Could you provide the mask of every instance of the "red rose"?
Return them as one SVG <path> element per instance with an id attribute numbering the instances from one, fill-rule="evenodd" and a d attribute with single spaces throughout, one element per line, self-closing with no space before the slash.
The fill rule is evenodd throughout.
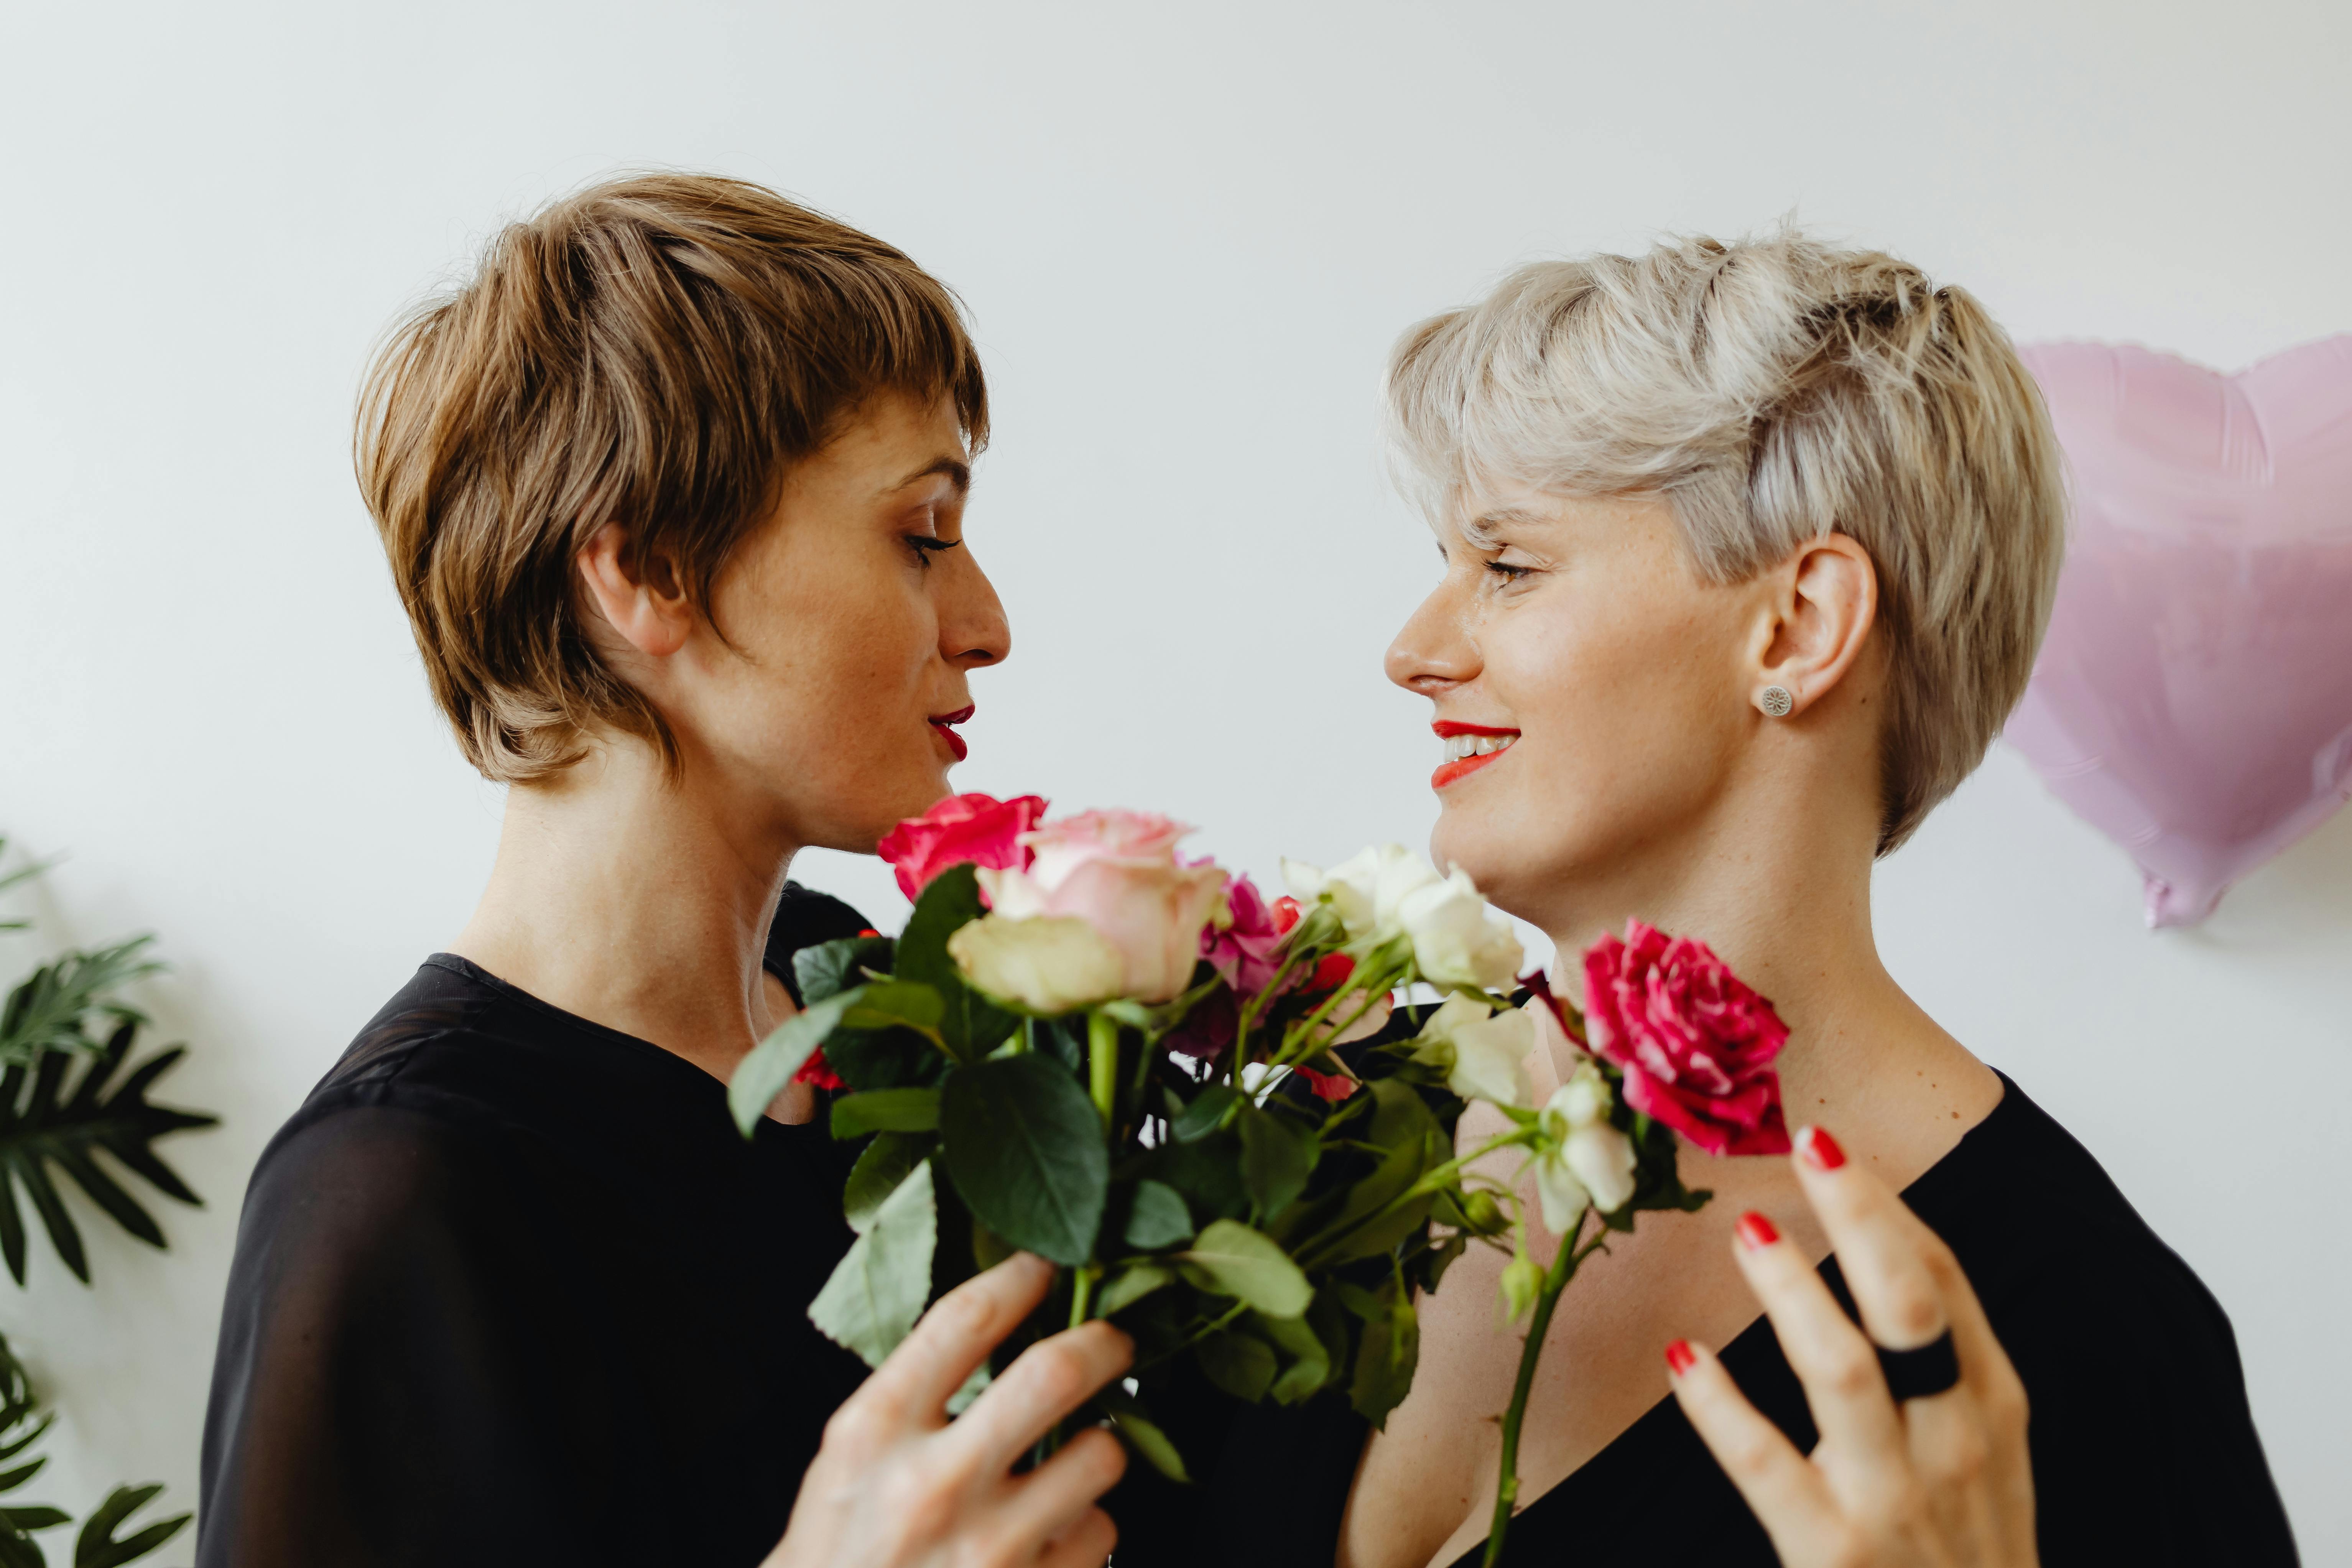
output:
<path id="1" fill-rule="evenodd" d="M 1342 1074 L 1326 1074 L 1299 1063 L 1292 1068 L 1315 1094 L 1326 1101 L 1334 1104 L 1343 1102 L 1360 1088 L 1359 1080 Z"/>
<path id="2" fill-rule="evenodd" d="M 792 1081 L 809 1084 L 820 1089 L 839 1090 L 845 1089 L 847 1085 L 831 1069 L 821 1047 L 816 1048 L 795 1072 Z"/>
<path id="3" fill-rule="evenodd" d="M 1585 952 L 1586 1020 L 1594 1051 L 1622 1069 L 1625 1102 L 1662 1122 L 1713 1154 L 1786 1153 L 1790 1147 L 1773 1062 L 1789 1032 L 1769 1002 L 1740 981 L 1705 944 L 1687 939 L 1673 938 L 1633 920 L 1623 941 L 1606 935 Z"/>
<path id="4" fill-rule="evenodd" d="M 893 866 L 898 884 L 909 900 L 917 898 L 923 887 L 941 872 L 961 863 L 995 869 L 1025 869 L 1032 857 L 1029 848 L 1016 840 L 1042 817 L 1048 803 L 1037 796 L 1025 796 L 1002 802 L 982 794 L 970 794 L 948 797 L 920 817 L 904 820 L 877 846 L 879 857 Z"/>

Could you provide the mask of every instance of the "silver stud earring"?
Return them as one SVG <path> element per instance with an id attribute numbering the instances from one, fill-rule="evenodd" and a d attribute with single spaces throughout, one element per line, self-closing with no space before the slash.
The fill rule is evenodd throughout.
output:
<path id="1" fill-rule="evenodd" d="M 1791 711 L 1794 700 L 1791 692 L 1784 686 L 1773 685 L 1766 688 L 1759 696 L 1758 704 L 1763 713 L 1773 718 L 1784 717 Z"/>

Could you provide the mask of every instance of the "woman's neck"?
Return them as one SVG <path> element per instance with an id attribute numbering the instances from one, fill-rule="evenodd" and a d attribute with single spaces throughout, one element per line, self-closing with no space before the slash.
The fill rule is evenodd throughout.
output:
<path id="1" fill-rule="evenodd" d="M 604 744 L 547 784 L 516 786 L 509 793 L 496 864 L 476 912 L 449 950 L 553 1006 L 663 1047 L 723 1079 L 771 1025 L 759 960 L 795 845 L 743 802 L 730 804 L 687 782 L 670 782 L 649 750 L 630 741 Z"/>
<path id="2" fill-rule="evenodd" d="M 1778 1063 L 1790 1128 L 1816 1121 L 1836 1127 L 1849 1146 L 1867 1148 L 1887 1174 L 1906 1181 L 1927 1168 L 2000 1099 L 1999 1080 L 1915 1003 L 1886 971 L 1874 942 L 1869 896 L 1874 839 L 1867 820 L 1824 808 L 1821 795 L 1776 791 L 1766 798 L 1797 803 L 1790 807 L 1727 811 L 1671 849 L 1648 852 L 1621 875 L 1577 879 L 1547 925 L 1560 953 L 1556 979 L 1567 995 L 1581 998 L 1582 976 L 1578 956 L 1603 931 L 1622 931 L 1628 917 L 1705 942 L 1777 1009 L 1792 1032 Z"/>

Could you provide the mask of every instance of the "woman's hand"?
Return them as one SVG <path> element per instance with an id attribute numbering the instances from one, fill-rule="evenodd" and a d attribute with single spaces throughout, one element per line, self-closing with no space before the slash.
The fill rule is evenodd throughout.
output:
<path id="1" fill-rule="evenodd" d="M 1117 1438 L 1099 1429 L 1083 1432 L 1037 1469 L 1015 1477 L 1010 1468 L 1060 1420 L 1131 1363 L 1132 1342 L 1108 1322 L 1090 1322 L 1030 1347 L 952 1424 L 945 1404 L 988 1355 L 1043 1300 L 1054 1274 L 1050 1264 L 1024 1254 L 976 1277 L 934 1304 L 906 1340 L 829 1421 L 821 1449 L 803 1478 L 785 1536 L 763 1568 L 1097 1568 L 1116 1541 L 1116 1527 L 1094 1501 L 1124 1473 L 1126 1454 Z"/>
<path id="2" fill-rule="evenodd" d="M 1951 1252 L 1879 1179 L 1847 1162 L 1829 1134 L 1811 1128 L 1799 1135 L 1794 1161 L 1804 1192 L 1828 1234 L 1863 1323 L 1855 1328 L 1817 1272 L 1758 1215 L 1738 1223 L 1738 1262 L 1763 1304 L 1788 1361 L 1802 1384 L 1821 1439 L 1809 1459 L 1748 1402 L 1717 1359 L 1681 1341 L 1667 1349 L 1680 1406 L 1754 1511 L 1788 1568 L 1910 1567 L 2030 1568 L 2037 1562 L 2024 1389 Z M 1933 1352 L 1948 1331 L 1959 1370 L 1956 1385 L 1896 1402 L 1874 1346 Z"/>

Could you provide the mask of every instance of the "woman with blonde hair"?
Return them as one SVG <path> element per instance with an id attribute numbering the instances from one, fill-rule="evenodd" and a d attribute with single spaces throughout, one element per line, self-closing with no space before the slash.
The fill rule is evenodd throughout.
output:
<path id="1" fill-rule="evenodd" d="M 2037 392 L 2004 335 L 1972 298 L 1896 259 L 1782 232 L 1738 245 L 1696 240 L 1519 269 L 1483 300 L 1407 331 L 1391 359 L 1387 396 L 1394 448 L 1436 531 L 1444 574 L 1387 652 L 1389 678 L 1432 700 L 1444 761 L 1433 853 L 1573 953 L 1632 919 L 1703 939 L 1775 1002 L 1794 1033 L 1778 1065 L 1796 1149 L 1790 1160 L 1684 1158 L 1684 1181 L 1716 1194 L 1700 1213 L 1650 1215 L 1584 1267 L 1552 1322 L 1518 1451 L 1521 1509 L 1504 1561 L 1578 1563 L 2288 1563 L 2294 1550 L 2250 1417 L 2231 1329 L 2219 1305 L 2063 1128 L 1921 1010 L 1882 964 L 1872 933 L 1871 872 L 1977 764 L 2028 681 L 2064 544 L 2062 461 Z M 1420 1305 L 1421 1360 L 1412 1396 L 1372 1435 L 1336 1403 L 1245 1417 L 1220 1463 L 1200 1560 L 1411 1568 L 1474 1562 L 1495 1506 L 1497 1447 L 1520 1345 L 1496 1323 L 1496 1256 L 1475 1248 Z M 1501 1124 L 1481 1107 L 1462 1119 L 1465 1150 Z M 1536 1101 L 1568 1066 L 1538 1050 Z M 1270 1494 L 1263 1480 L 1276 1458 L 1297 1483 Z"/>

